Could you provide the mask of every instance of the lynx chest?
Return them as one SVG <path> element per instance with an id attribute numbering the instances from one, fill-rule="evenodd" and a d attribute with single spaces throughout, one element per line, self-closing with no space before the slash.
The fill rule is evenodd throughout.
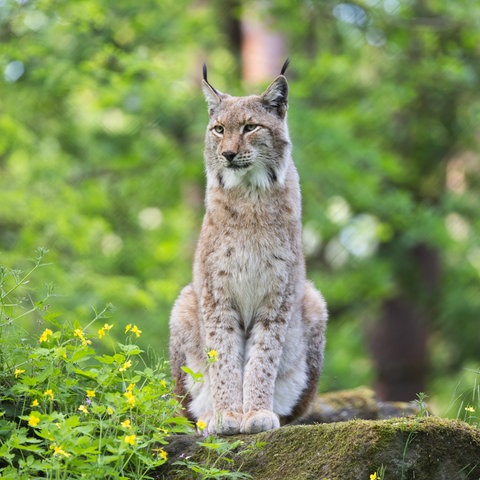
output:
<path id="1" fill-rule="evenodd" d="M 202 235 L 206 241 L 204 245 L 209 245 L 204 257 L 205 278 L 217 293 L 229 299 L 238 311 L 245 326 L 249 324 L 263 306 L 275 301 L 295 279 L 297 268 L 302 259 L 299 247 L 299 222 L 292 214 L 292 209 L 285 206 L 277 207 L 271 204 L 263 205 L 237 205 L 223 202 L 206 214 Z"/>

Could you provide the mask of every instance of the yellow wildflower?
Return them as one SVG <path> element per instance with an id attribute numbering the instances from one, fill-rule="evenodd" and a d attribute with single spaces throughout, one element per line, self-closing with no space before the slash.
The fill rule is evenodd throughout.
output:
<path id="1" fill-rule="evenodd" d="M 73 334 L 74 336 L 79 338 L 80 339 L 83 346 L 87 346 L 91 344 L 92 343 L 91 340 L 86 339 L 86 338 L 82 330 L 78 328 L 76 329 L 75 329 Z"/>
<path id="2" fill-rule="evenodd" d="M 196 424 L 198 430 L 202 431 L 207 427 L 207 423 L 205 421 L 201 420 L 199 420 Z"/>
<path id="3" fill-rule="evenodd" d="M 103 338 L 108 331 L 113 327 L 113 324 L 109 325 L 110 324 L 105 323 L 103 327 L 98 330 L 98 335 L 100 339 Z"/>
<path id="4" fill-rule="evenodd" d="M 67 458 L 71 456 L 69 453 L 64 450 L 61 446 L 52 445 L 51 444 L 50 449 L 54 450 L 53 455 L 62 455 Z"/>
<path id="5" fill-rule="evenodd" d="M 36 399 L 34 399 L 31 404 L 31 407 L 35 407 L 39 406 L 39 401 Z"/>
<path id="6" fill-rule="evenodd" d="M 141 335 L 142 331 L 143 330 L 137 329 L 139 328 L 135 325 L 134 325 L 131 330 L 131 332 L 135 334 L 137 338 Z"/>
<path id="7" fill-rule="evenodd" d="M 134 434 L 130 435 L 125 436 L 124 441 L 129 444 L 132 445 L 134 445 L 136 442 L 136 435 Z"/>
<path id="8" fill-rule="evenodd" d="M 160 384 L 163 388 L 167 388 L 167 384 L 165 380 L 162 379 L 160 382 Z"/>
<path id="9" fill-rule="evenodd" d="M 129 392 L 133 391 L 133 390 L 135 386 L 135 384 L 134 383 L 130 383 L 126 389 L 126 391 L 130 391 Z"/>
<path id="10" fill-rule="evenodd" d="M 158 457 L 159 456 L 164 460 L 166 461 L 168 456 L 168 454 L 164 449 L 160 448 L 156 449 L 153 450 L 157 453 Z"/>
<path id="11" fill-rule="evenodd" d="M 121 426 L 125 427 L 126 428 L 131 428 L 131 424 L 129 419 L 124 420 L 126 421 L 121 422 Z"/>
<path id="12" fill-rule="evenodd" d="M 127 403 L 128 403 L 130 407 L 134 407 L 136 403 L 135 397 L 131 391 L 126 391 L 124 394 L 124 395 L 127 399 Z"/>
<path id="13" fill-rule="evenodd" d="M 15 373 L 14 371 L 15 378 L 18 378 L 19 376 L 20 375 L 26 371 L 23 369 L 15 369 Z"/>
<path id="14" fill-rule="evenodd" d="M 218 353 L 216 350 L 212 349 L 211 350 L 207 352 L 207 356 L 210 363 L 214 363 L 214 362 L 218 361 Z"/>
<path id="15" fill-rule="evenodd" d="M 52 401 L 54 397 L 54 394 L 52 390 L 53 389 L 48 389 L 42 393 L 44 394 L 42 395 L 49 397 Z"/>
<path id="16" fill-rule="evenodd" d="M 109 415 L 111 415 L 115 412 L 114 411 L 111 407 L 107 407 L 107 410 L 106 410 Z"/>
<path id="17" fill-rule="evenodd" d="M 128 360 L 122 365 L 123 366 L 119 368 L 119 371 L 122 372 L 126 371 L 127 369 L 131 367 L 131 362 L 132 361 Z"/>
<path id="18" fill-rule="evenodd" d="M 39 342 L 42 343 L 48 341 L 48 340 L 53 333 L 52 330 L 51 330 L 47 328 L 44 331 L 41 335 L 39 339 Z"/>
<path id="19" fill-rule="evenodd" d="M 90 398 L 96 397 L 95 396 L 95 390 L 88 390 L 87 388 L 86 393 L 86 395 Z"/>
<path id="20" fill-rule="evenodd" d="M 126 333 L 130 331 L 135 334 L 137 338 L 139 337 L 142 332 L 136 325 L 128 324 L 125 329 L 125 333 Z"/>
<path id="21" fill-rule="evenodd" d="M 88 414 L 89 413 L 88 408 L 84 405 L 80 405 L 82 406 L 79 406 L 78 410 L 83 413 L 86 414 Z"/>
<path id="22" fill-rule="evenodd" d="M 370 480 L 381 480 L 381 478 L 379 477 L 377 477 L 377 472 L 376 472 L 372 474 L 370 474 Z"/>
<path id="23" fill-rule="evenodd" d="M 38 413 L 36 412 L 32 412 L 30 416 L 29 415 L 28 425 L 32 427 L 36 427 L 40 421 L 40 417 Z"/>
<path id="24" fill-rule="evenodd" d="M 475 411 L 475 409 L 471 406 L 467 406 L 466 408 L 465 406 L 465 411 L 470 413 L 474 413 Z"/>

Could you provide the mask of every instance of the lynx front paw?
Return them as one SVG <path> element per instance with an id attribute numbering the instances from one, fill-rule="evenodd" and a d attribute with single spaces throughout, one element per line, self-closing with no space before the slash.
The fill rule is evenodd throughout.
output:
<path id="1" fill-rule="evenodd" d="M 207 431 L 210 434 L 228 435 L 232 435 L 240 433 L 241 428 L 242 414 L 240 413 L 227 411 L 225 412 L 220 412 L 211 416 L 208 422 Z"/>
<path id="2" fill-rule="evenodd" d="M 245 414 L 243 418 L 241 429 L 242 433 L 252 434 L 273 429 L 280 427 L 279 417 L 273 412 L 269 410 L 260 410 L 256 411 L 251 411 Z"/>

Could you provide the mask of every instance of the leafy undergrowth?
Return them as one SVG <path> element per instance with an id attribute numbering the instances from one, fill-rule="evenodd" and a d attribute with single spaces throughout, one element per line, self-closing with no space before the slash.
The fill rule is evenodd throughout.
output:
<path id="1" fill-rule="evenodd" d="M 120 328 L 112 319 L 110 306 L 97 313 L 86 323 L 64 324 L 60 316 L 50 311 L 48 304 L 51 294 L 49 289 L 41 300 L 33 301 L 34 292 L 28 290 L 27 285 L 33 273 L 43 265 L 44 251 L 40 251 L 30 271 L 23 273 L 0 266 L 0 478 L 17 480 L 37 478 L 58 479 L 153 479 L 152 472 L 170 459 L 165 449 L 171 434 L 193 432 L 193 426 L 184 418 L 177 415 L 179 404 L 173 394 L 165 361 L 145 363 L 142 351 L 134 342 L 143 333 L 134 323 L 114 335 L 124 338 L 123 342 L 114 341 L 113 333 Z M 199 478 L 228 476 L 229 472 L 216 469 L 212 460 L 209 466 L 186 462 L 175 467 L 198 473 Z M 26 316 L 38 324 L 38 332 L 34 336 L 21 326 Z M 205 442 L 211 451 L 215 451 L 215 440 Z M 225 456 L 223 451 L 213 453 Z"/>

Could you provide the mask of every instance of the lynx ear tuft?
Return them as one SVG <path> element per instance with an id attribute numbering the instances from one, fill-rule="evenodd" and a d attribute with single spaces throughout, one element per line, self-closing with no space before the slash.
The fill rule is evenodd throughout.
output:
<path id="1" fill-rule="evenodd" d="M 290 63 L 290 58 L 287 58 L 283 65 L 281 69 L 280 75 L 284 75 Z"/>
<path id="2" fill-rule="evenodd" d="M 205 80 L 208 84 L 207 73 L 207 67 L 205 63 L 203 65 L 203 70 L 202 68 L 203 74 L 203 80 Z"/>
<path id="3" fill-rule="evenodd" d="M 288 84 L 286 79 L 282 74 L 275 79 L 261 96 L 263 103 L 269 108 L 276 111 L 281 118 L 285 117 L 287 109 L 288 101 L 287 103 L 288 93 Z M 286 69 L 285 64 L 281 71 L 283 71 Z"/>
<path id="4" fill-rule="evenodd" d="M 211 115 L 213 110 L 221 101 L 223 94 L 210 85 L 207 78 L 207 68 L 206 64 L 203 64 L 203 74 L 202 89 L 209 108 L 209 115 Z"/>

